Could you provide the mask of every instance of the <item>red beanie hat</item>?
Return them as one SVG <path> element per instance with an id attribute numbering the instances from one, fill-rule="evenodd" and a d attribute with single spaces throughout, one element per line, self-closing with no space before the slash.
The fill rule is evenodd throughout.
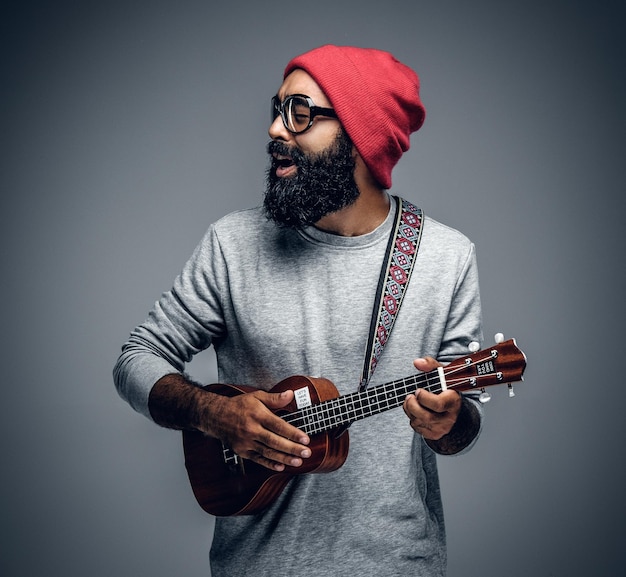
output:
<path id="1" fill-rule="evenodd" d="M 284 78 L 295 69 L 303 69 L 313 78 L 327 96 L 336 112 L 340 121 L 372 174 L 385 189 L 391 188 L 391 172 L 403 153 L 410 148 L 409 135 L 420 128 L 424 121 L 425 109 L 419 97 L 419 78 L 415 72 L 394 58 L 390 53 L 374 49 L 325 45 L 296 57 L 289 62 L 284 73 Z"/>

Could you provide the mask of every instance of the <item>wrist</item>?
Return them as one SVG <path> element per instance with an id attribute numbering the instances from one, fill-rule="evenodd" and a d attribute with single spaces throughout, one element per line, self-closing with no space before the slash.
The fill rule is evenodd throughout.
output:
<path id="1" fill-rule="evenodd" d="M 199 384 L 193 382 L 179 373 L 165 375 L 157 381 L 150 391 L 148 406 L 151 416 L 155 423 L 167 428 L 182 430 L 199 430 L 203 420 L 202 398 L 206 393 Z"/>
<path id="2" fill-rule="evenodd" d="M 470 400 L 461 395 L 461 406 L 455 423 L 449 433 L 437 440 L 425 440 L 429 447 L 439 454 L 444 455 L 454 455 L 466 449 L 473 441 L 477 436 L 480 431 L 481 421 L 481 416 L 478 410 Z"/>

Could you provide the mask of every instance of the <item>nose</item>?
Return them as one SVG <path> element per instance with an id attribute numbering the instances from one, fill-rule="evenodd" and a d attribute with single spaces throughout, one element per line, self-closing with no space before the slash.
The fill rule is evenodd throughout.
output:
<path id="1" fill-rule="evenodd" d="M 293 136 L 286 128 L 283 123 L 281 115 L 279 113 L 269 127 L 268 133 L 271 139 L 274 140 L 288 141 Z"/>

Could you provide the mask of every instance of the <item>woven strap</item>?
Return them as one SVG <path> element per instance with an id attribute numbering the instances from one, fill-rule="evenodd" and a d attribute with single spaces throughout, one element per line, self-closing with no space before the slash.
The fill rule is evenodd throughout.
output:
<path id="1" fill-rule="evenodd" d="M 366 388 L 374 372 L 397 317 L 413 269 L 421 238 L 423 215 L 420 209 L 407 201 L 395 196 L 396 203 L 395 225 L 390 235 L 378 285 L 370 328 L 359 392 Z"/>

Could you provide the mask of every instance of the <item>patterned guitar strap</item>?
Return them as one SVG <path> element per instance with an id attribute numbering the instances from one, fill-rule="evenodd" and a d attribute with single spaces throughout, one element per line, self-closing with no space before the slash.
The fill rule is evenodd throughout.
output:
<path id="1" fill-rule="evenodd" d="M 377 365 L 397 317 L 413 269 L 421 238 L 423 215 L 421 209 L 395 195 L 396 209 L 394 226 L 390 235 L 379 279 L 372 316 L 362 375 L 358 390 L 360 392 L 366 389 Z"/>

